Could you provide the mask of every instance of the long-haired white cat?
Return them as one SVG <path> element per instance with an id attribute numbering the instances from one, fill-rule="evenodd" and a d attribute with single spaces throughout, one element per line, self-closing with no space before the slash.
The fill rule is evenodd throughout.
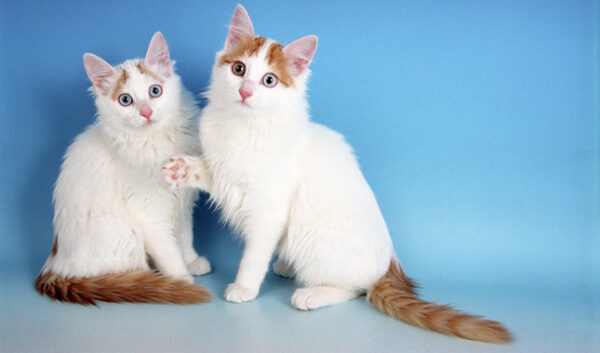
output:
<path id="1" fill-rule="evenodd" d="M 209 301 L 211 295 L 204 289 L 195 285 L 191 274 L 200 275 L 210 271 L 210 265 L 206 259 L 197 255 L 192 246 L 192 210 L 197 194 L 197 190 L 187 189 L 171 190 L 163 181 L 159 166 L 173 154 L 198 153 L 199 146 L 195 134 L 195 103 L 174 72 L 166 41 L 161 33 L 155 33 L 144 60 L 127 60 L 114 68 L 93 54 L 84 54 L 84 65 L 91 82 L 98 113 L 95 123 L 78 136 L 66 153 L 54 191 L 54 243 L 51 253 L 36 282 L 37 290 L 53 299 L 84 304 L 95 304 L 96 300 L 114 302 L 155 302 L 188 303 Z M 160 273 L 150 270 L 147 254 L 151 259 Z"/>
<path id="2" fill-rule="evenodd" d="M 440 332 L 470 339 L 494 342 L 509 342 L 511 337 L 501 324 L 458 312 L 447 306 L 440 306 L 423 301 L 416 296 L 414 284 L 404 274 L 396 258 L 388 231 L 373 194 L 362 174 L 352 150 L 341 135 L 323 126 L 310 122 L 305 96 L 308 67 L 316 50 L 318 39 L 314 36 L 303 37 L 286 46 L 262 37 L 255 37 L 252 23 L 243 7 L 237 6 L 223 50 L 217 53 L 210 87 L 207 93 L 209 102 L 201 117 L 200 130 L 203 157 L 181 156 L 166 166 L 166 178 L 175 184 L 208 188 L 212 199 L 222 210 L 223 215 L 241 234 L 246 243 L 236 280 L 226 288 L 225 297 L 230 302 L 246 302 L 256 297 L 273 253 L 278 252 L 278 259 L 273 266 L 277 274 L 294 277 L 303 286 L 293 294 L 292 303 L 296 309 L 309 310 L 346 301 L 366 293 L 370 301 L 380 310 L 401 320 Z"/>

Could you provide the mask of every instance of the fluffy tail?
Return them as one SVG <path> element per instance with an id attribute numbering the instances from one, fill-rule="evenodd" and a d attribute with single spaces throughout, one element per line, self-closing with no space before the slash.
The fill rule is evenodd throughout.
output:
<path id="1" fill-rule="evenodd" d="M 36 281 L 35 286 L 39 293 L 47 295 L 54 300 L 69 302 L 85 305 L 96 305 L 96 301 L 142 303 L 162 303 L 185 304 L 210 301 L 211 295 L 206 289 L 184 281 L 164 276 L 152 271 L 139 271 L 114 274 L 109 274 L 92 278 L 66 278 L 50 272 L 40 274 Z"/>
<path id="2" fill-rule="evenodd" d="M 392 261 L 389 269 L 385 276 L 376 283 L 371 290 L 369 300 L 381 311 L 395 318 L 411 324 L 445 334 L 452 335 L 467 339 L 495 343 L 507 343 L 513 340 L 508 330 L 503 327 L 501 323 L 485 320 L 480 317 L 462 313 L 446 305 L 439 305 L 421 300 L 416 295 L 416 286 L 404 273 L 400 265 Z"/>

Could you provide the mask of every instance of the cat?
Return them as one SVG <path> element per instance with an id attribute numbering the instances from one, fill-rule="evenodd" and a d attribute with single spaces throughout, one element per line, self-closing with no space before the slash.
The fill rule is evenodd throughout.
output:
<path id="1" fill-rule="evenodd" d="M 253 26 L 245 9 L 241 5 L 236 8 L 223 49 L 217 53 L 210 85 L 206 94 L 208 102 L 201 115 L 199 137 L 202 149 L 202 156 L 179 155 L 166 165 L 164 176 L 173 186 L 203 188 L 210 192 L 211 200 L 221 208 L 223 217 L 243 236 L 245 247 L 235 282 L 226 287 L 225 298 L 231 302 L 244 302 L 252 300 L 257 296 L 273 253 L 279 254 L 273 265 L 274 272 L 285 277 L 293 277 L 303 286 L 294 292 L 291 301 L 296 310 L 309 310 L 346 301 L 364 294 L 381 311 L 406 322 L 436 331 L 469 339 L 500 343 L 510 342 L 511 334 L 499 323 L 459 312 L 449 307 L 426 302 L 417 297 L 415 285 L 404 273 L 396 256 L 388 230 L 373 193 L 362 174 L 352 150 L 341 135 L 326 127 L 310 121 L 305 93 L 310 64 L 317 47 L 317 36 L 306 36 L 284 46 L 272 40 L 255 36 Z"/>
<path id="2" fill-rule="evenodd" d="M 59 301 L 96 305 L 96 301 L 117 302 L 160 302 L 181 304 L 210 301 L 210 295 L 207 290 L 193 284 L 192 274 L 201 275 L 210 272 L 210 263 L 195 252 L 192 243 L 192 211 L 198 192 L 191 189 L 172 189 L 163 182 L 160 167 L 170 155 L 182 153 L 198 153 L 199 144 L 195 136 L 198 112 L 192 97 L 183 87 L 179 76 L 175 74 L 166 41 L 159 31 L 151 39 L 145 59 L 133 59 L 113 67 L 97 56 L 87 53 L 83 58 L 85 70 L 93 84 L 90 89 L 99 113 L 95 122 L 76 138 L 67 150 L 54 190 L 54 238 L 51 252 L 35 284 L 39 292 Z M 160 273 L 152 270 L 148 263 L 148 255 Z"/>

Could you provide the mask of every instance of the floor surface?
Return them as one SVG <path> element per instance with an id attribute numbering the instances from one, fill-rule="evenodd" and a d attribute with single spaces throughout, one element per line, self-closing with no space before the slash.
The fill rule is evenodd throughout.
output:
<path id="1" fill-rule="evenodd" d="M 415 352 L 566 352 L 591 353 L 600 351 L 600 325 L 590 292 L 574 289 L 568 291 L 514 290 L 504 288 L 500 291 L 477 288 L 435 288 L 430 284 L 420 292 L 425 299 L 454 304 L 457 308 L 501 321 L 515 334 L 516 342 L 506 345 L 495 345 L 468 341 L 430 332 L 404 324 L 378 312 L 373 306 L 361 299 L 311 312 L 298 312 L 291 307 L 290 298 L 295 286 L 292 281 L 269 274 L 257 301 L 241 304 L 228 303 L 221 297 L 227 282 L 233 278 L 233 267 L 218 266 L 213 273 L 196 279 L 196 283 L 207 287 L 215 294 L 212 303 L 184 306 L 145 304 L 102 304 L 97 308 L 54 302 L 37 294 L 32 286 L 36 275 L 14 272 L 2 273 L 0 312 L 0 351 L 5 352 Z"/>

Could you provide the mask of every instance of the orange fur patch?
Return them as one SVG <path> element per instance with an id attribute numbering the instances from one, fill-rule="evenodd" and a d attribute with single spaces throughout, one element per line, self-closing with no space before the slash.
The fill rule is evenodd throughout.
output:
<path id="1" fill-rule="evenodd" d="M 57 241 L 58 236 L 56 233 L 53 240 L 53 245 L 51 250 L 51 254 L 50 254 L 52 257 L 56 256 L 58 248 Z"/>
<path id="2" fill-rule="evenodd" d="M 281 44 L 277 43 L 272 43 L 268 50 L 267 55 L 268 64 L 272 66 L 275 70 L 277 75 L 280 82 L 286 86 L 289 86 L 294 84 L 293 78 L 290 74 L 287 69 L 287 59 L 283 53 L 283 48 Z"/>
<path id="3" fill-rule="evenodd" d="M 158 75 L 153 72 L 149 69 L 141 62 L 137 62 L 135 66 L 141 74 L 149 75 L 150 76 L 161 83 L 164 83 L 164 80 Z"/>
<path id="4" fill-rule="evenodd" d="M 224 54 L 219 60 L 219 64 L 222 65 L 226 63 L 231 64 L 238 60 L 241 57 L 245 55 L 250 56 L 256 55 L 256 54 L 266 42 L 266 38 L 258 36 L 252 39 L 249 39 L 243 42 L 233 51 L 229 53 Z"/>
<path id="5" fill-rule="evenodd" d="M 111 97 L 113 100 L 117 100 L 117 99 L 122 92 L 121 91 L 123 86 L 126 82 L 128 80 L 129 76 L 128 72 L 125 69 L 121 68 L 121 74 L 113 90 Z"/>
<path id="6" fill-rule="evenodd" d="M 99 277 L 78 279 L 72 278 L 66 278 L 50 272 L 40 274 L 36 281 L 35 286 L 39 293 L 47 295 L 54 300 L 85 305 L 96 305 L 96 301 L 142 303 L 162 303 L 185 304 L 204 302 L 210 301 L 211 295 L 206 289 L 184 281 L 165 276 L 153 271 L 139 271 L 105 275 Z"/>
<path id="7" fill-rule="evenodd" d="M 415 294 L 415 285 L 404 273 L 400 265 L 392 261 L 389 269 L 385 276 L 374 285 L 370 293 L 369 300 L 381 311 L 395 318 L 411 324 L 445 334 L 452 335 L 467 339 L 495 343 L 507 343 L 513 340 L 509 331 L 503 327 L 501 323 L 484 319 L 458 311 L 447 305 L 439 305 L 421 300 Z"/>
<path id="8" fill-rule="evenodd" d="M 266 58 L 269 64 L 273 67 L 278 78 L 281 83 L 286 86 L 290 86 L 294 84 L 293 78 L 287 69 L 287 59 L 283 53 L 283 46 L 278 43 L 272 43 L 268 49 Z M 257 38 L 247 40 L 243 42 L 233 51 L 222 56 L 219 60 L 219 65 L 230 64 L 240 60 L 243 55 L 250 56 L 256 55 L 261 48 L 265 45 L 266 41 L 265 37 L 255 37 Z"/>

